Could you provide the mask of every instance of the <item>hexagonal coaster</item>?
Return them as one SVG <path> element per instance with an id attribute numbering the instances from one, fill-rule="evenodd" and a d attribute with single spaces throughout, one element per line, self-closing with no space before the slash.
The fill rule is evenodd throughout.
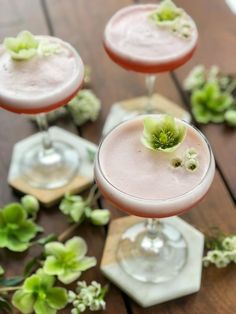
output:
<path id="1" fill-rule="evenodd" d="M 119 102 L 112 105 L 111 109 L 107 117 L 103 130 L 103 135 L 107 134 L 111 129 L 121 122 L 125 120 L 136 116 L 136 115 L 144 112 L 146 107 L 147 101 L 147 97 L 138 97 Z M 170 100 L 163 96 L 158 94 L 154 94 L 152 98 L 153 107 L 155 108 L 156 113 L 165 113 L 170 114 L 187 122 L 191 122 L 191 117 L 189 113 L 179 106 Z"/>
<path id="2" fill-rule="evenodd" d="M 89 154 L 95 154 L 97 149 L 96 145 L 76 135 L 57 127 L 51 127 L 49 131 L 53 141 L 58 139 L 62 141 L 64 140 L 78 150 L 78 155 L 80 159 L 80 164 L 77 176 L 68 184 L 60 188 L 46 190 L 44 189 L 35 188 L 29 185 L 20 174 L 20 159 L 23 152 L 27 150 L 28 147 L 41 143 L 41 134 L 39 133 L 33 135 L 15 144 L 13 151 L 8 177 L 8 182 L 11 187 L 26 194 L 31 194 L 38 198 L 41 203 L 46 206 L 50 206 L 58 201 L 66 192 L 77 193 L 88 187 L 92 183 L 94 178 L 93 173 L 93 162 L 89 158 Z"/>
<path id="3" fill-rule="evenodd" d="M 136 280 L 131 277 L 121 268 L 116 259 L 116 254 L 119 240 L 122 234 L 126 229 L 135 224 L 144 221 L 144 219 L 132 216 L 121 218 L 112 221 L 110 226 L 100 267 L 103 274 L 138 303 L 141 307 L 147 307 L 191 294 L 199 291 L 201 282 L 202 263 L 202 259 L 204 244 L 204 237 L 202 233 L 183 220 L 177 217 L 164 218 L 162 221 L 172 225 L 181 232 L 188 246 L 188 253 L 187 262 L 179 274 L 171 280 L 163 283 L 153 284 L 155 283 L 144 283 Z"/>

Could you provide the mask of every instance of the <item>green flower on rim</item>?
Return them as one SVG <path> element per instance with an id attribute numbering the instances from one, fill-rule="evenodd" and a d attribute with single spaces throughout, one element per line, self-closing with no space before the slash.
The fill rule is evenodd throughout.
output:
<path id="1" fill-rule="evenodd" d="M 36 55 L 38 50 L 39 42 L 30 32 L 26 31 L 22 31 L 16 36 L 18 37 L 9 37 L 5 38 L 3 43 L 6 49 L 10 54 L 13 59 L 18 60 L 26 60 L 30 59 Z"/>
<path id="2" fill-rule="evenodd" d="M 24 208 L 20 204 L 16 203 L 12 203 L 0 210 L 0 248 L 7 248 L 12 251 L 21 252 L 26 250 L 30 245 L 29 241 L 33 239 L 38 231 L 42 231 L 42 228 L 38 226 L 31 220 L 27 218 L 27 214 Z"/>
<path id="3" fill-rule="evenodd" d="M 67 241 L 64 246 L 61 242 L 53 242 L 46 244 L 45 248 L 45 252 L 47 256 L 43 268 L 45 272 L 49 275 L 54 275 L 58 276 L 58 279 L 65 284 L 68 284 L 79 278 L 82 272 L 96 265 L 96 257 L 89 257 L 85 256 L 87 252 L 87 246 L 85 241 L 80 237 L 74 237 Z"/>
<path id="4" fill-rule="evenodd" d="M 165 115 L 163 119 L 156 119 L 148 117 L 144 119 L 144 128 L 143 135 L 141 139 L 142 144 L 150 149 L 155 151 L 158 150 L 168 152 L 173 152 L 180 145 L 183 140 L 185 136 L 186 131 L 186 127 L 180 123 L 178 124 L 172 116 Z"/>
<path id="5" fill-rule="evenodd" d="M 174 21 L 182 15 L 183 11 L 183 10 L 179 8 L 170 0 L 165 0 L 157 7 L 159 8 L 152 13 L 151 12 L 150 18 L 155 21 L 158 25 L 163 23 L 164 22 Z"/>
<path id="6" fill-rule="evenodd" d="M 23 287 L 14 294 L 12 300 L 13 305 L 24 314 L 36 313 L 37 314 L 55 314 L 59 310 L 64 308 L 68 302 L 68 298 L 67 293 L 65 289 L 60 287 L 54 287 L 55 279 L 53 276 L 46 275 L 42 269 L 39 269 L 37 272 L 25 280 Z"/>
<path id="7" fill-rule="evenodd" d="M 226 110 L 232 106 L 233 102 L 233 97 L 228 93 L 221 91 L 219 86 L 217 82 L 209 82 L 204 85 L 204 88 L 193 91 L 191 98 L 191 103 L 193 115 L 197 122 L 205 124 L 205 123 L 212 122 L 219 123 L 224 121 L 225 117 L 224 115 Z"/>

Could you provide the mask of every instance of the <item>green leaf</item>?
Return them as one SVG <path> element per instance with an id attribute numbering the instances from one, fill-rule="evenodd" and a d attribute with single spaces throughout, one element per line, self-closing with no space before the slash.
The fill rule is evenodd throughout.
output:
<path id="1" fill-rule="evenodd" d="M 63 309 L 66 305 L 68 301 L 68 298 L 66 290 L 62 288 L 56 287 L 49 289 L 47 293 L 47 301 L 50 306 L 55 309 L 60 310 L 58 309 Z"/>
<path id="2" fill-rule="evenodd" d="M 14 224 L 18 224 L 22 221 L 26 219 L 26 213 L 24 209 L 20 204 L 16 203 L 13 203 L 9 204 L 3 208 L 3 216 L 4 220 L 8 223 Z"/>
<path id="3" fill-rule="evenodd" d="M 21 276 L 15 276 L 17 277 L 5 278 L 1 278 L 0 281 L 0 286 L 5 287 L 17 286 L 18 285 L 22 282 L 24 278 Z"/>
<path id="4" fill-rule="evenodd" d="M 24 314 L 29 314 L 33 312 L 33 307 L 35 300 L 35 299 L 31 293 L 23 291 L 24 290 L 19 290 L 14 293 L 12 300 L 13 305 Z"/>
<path id="5" fill-rule="evenodd" d="M 27 262 L 27 263 L 24 268 L 24 277 L 28 277 L 31 273 L 38 265 L 39 264 L 38 257 L 36 257 L 34 258 Z"/>
<path id="6" fill-rule="evenodd" d="M 43 246 L 46 245 L 46 244 L 54 241 L 57 240 L 57 236 L 54 234 L 48 234 L 50 235 L 41 238 L 37 240 L 37 243 Z"/>
<path id="7" fill-rule="evenodd" d="M 36 55 L 39 42 L 31 33 L 27 31 L 22 31 L 24 32 L 19 33 L 16 38 L 12 37 L 5 38 L 3 43 L 6 49 L 10 54 L 13 59 L 18 60 L 27 60 L 31 58 Z"/>

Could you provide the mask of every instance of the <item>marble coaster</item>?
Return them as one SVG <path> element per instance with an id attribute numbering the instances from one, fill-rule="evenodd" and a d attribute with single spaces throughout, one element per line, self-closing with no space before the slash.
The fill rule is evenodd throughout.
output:
<path id="1" fill-rule="evenodd" d="M 112 221 L 109 228 L 109 231 L 104 250 L 100 268 L 103 274 L 122 290 L 138 303 L 141 307 L 147 307 L 158 304 L 194 293 L 199 291 L 201 283 L 202 259 L 204 244 L 204 237 L 202 233 L 186 222 L 178 217 L 163 218 L 162 221 L 172 225 L 180 231 L 186 240 L 188 248 L 188 254 L 187 263 L 179 274 L 172 280 L 162 283 L 157 284 L 151 283 L 144 283 L 136 280 L 126 274 L 117 262 L 116 257 L 116 251 L 121 234 L 128 228 L 134 224 L 142 221 L 145 219 L 132 216 L 121 218 Z"/>
<path id="2" fill-rule="evenodd" d="M 134 117 L 139 114 L 144 112 L 146 107 L 147 101 L 147 97 L 138 97 L 119 102 L 112 105 L 111 109 L 107 117 L 103 130 L 103 135 L 107 134 L 110 130 L 118 124 L 127 119 Z M 154 94 L 152 99 L 153 105 L 157 113 L 165 113 L 170 114 L 187 122 L 191 122 L 191 117 L 189 113 L 179 106 L 165 97 L 158 94 Z"/>
<path id="3" fill-rule="evenodd" d="M 23 177 L 20 176 L 20 158 L 23 152 L 29 147 L 41 143 L 41 134 L 39 133 L 33 135 L 15 144 L 13 151 L 8 177 L 8 184 L 15 189 L 24 193 L 25 194 L 31 194 L 38 198 L 39 201 L 45 206 L 50 206 L 57 202 L 66 192 L 77 193 L 88 187 L 92 183 L 94 178 L 93 173 L 93 162 L 89 158 L 89 154 L 95 154 L 97 149 L 96 145 L 72 133 L 60 128 L 54 126 L 49 129 L 50 135 L 53 140 L 64 140 L 78 150 L 78 155 L 80 159 L 80 164 L 77 176 L 68 184 L 60 188 L 52 189 L 48 190 L 35 188 L 27 184 Z"/>

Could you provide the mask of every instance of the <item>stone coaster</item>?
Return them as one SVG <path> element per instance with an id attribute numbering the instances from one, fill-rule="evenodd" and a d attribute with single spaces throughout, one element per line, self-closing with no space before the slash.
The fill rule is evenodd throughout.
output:
<path id="1" fill-rule="evenodd" d="M 45 190 L 47 189 L 41 189 L 35 188 L 27 184 L 23 177 L 20 176 L 20 158 L 23 152 L 30 146 L 41 143 L 41 134 L 38 133 L 27 138 L 15 144 L 13 151 L 8 177 L 8 184 L 15 189 L 25 194 L 31 194 L 38 198 L 39 201 L 45 206 L 50 206 L 57 202 L 61 198 L 63 197 L 66 192 L 77 193 L 87 188 L 93 181 L 93 162 L 90 161 L 88 155 L 89 155 L 88 151 L 96 153 L 97 147 L 96 145 L 76 135 L 55 126 L 49 129 L 50 135 L 53 141 L 58 139 L 62 141 L 64 140 L 78 150 L 78 155 L 80 159 L 80 164 L 77 176 L 68 184 L 60 188 Z"/>
<path id="2" fill-rule="evenodd" d="M 179 274 L 172 280 L 162 283 L 157 284 L 151 283 L 144 283 L 136 280 L 131 277 L 121 268 L 116 259 L 116 254 L 119 240 L 123 232 L 133 224 L 142 222 L 145 219 L 132 216 L 116 219 L 111 222 L 100 267 L 103 274 L 138 303 L 141 307 L 147 307 L 158 304 L 194 293 L 199 291 L 201 283 L 202 259 L 204 244 L 204 237 L 202 233 L 183 220 L 177 217 L 163 218 L 162 221 L 172 225 L 180 231 L 185 239 L 188 247 L 188 254 L 187 263 Z"/>
<path id="3" fill-rule="evenodd" d="M 145 112 L 145 108 L 147 103 L 147 97 L 139 97 L 123 101 L 113 104 L 106 120 L 103 130 L 103 135 L 107 134 L 110 130 L 118 124 L 127 119 L 134 117 L 139 114 Z M 187 122 L 191 122 L 191 117 L 189 113 L 179 106 L 165 97 L 158 94 L 154 94 L 152 99 L 153 105 L 157 113 L 165 113 L 170 114 Z"/>

